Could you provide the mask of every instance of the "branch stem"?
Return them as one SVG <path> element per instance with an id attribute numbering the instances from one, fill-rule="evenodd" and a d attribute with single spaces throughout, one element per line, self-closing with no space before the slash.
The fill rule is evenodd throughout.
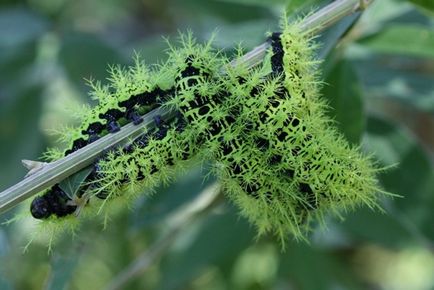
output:
<path id="1" fill-rule="evenodd" d="M 145 251 L 134 260 L 112 279 L 106 289 L 107 290 L 115 290 L 124 289 L 127 282 L 148 270 L 165 252 L 175 241 L 183 229 L 204 214 L 221 204 L 222 198 L 221 190 L 218 184 L 214 183 L 202 191 L 191 203 L 177 211 L 174 215 L 170 216 L 167 227 L 168 229 L 164 234 Z"/>
<path id="2" fill-rule="evenodd" d="M 159 115 L 163 118 L 167 119 L 172 117 L 172 113 L 160 108 L 149 113 L 144 116 L 144 121 L 139 125 L 128 124 L 115 134 L 109 134 L 77 151 L 61 159 L 46 165 L 33 174 L 25 178 L 20 182 L 0 193 L 0 214 L 15 206 L 24 200 L 59 182 L 90 165 L 106 150 L 115 146 L 124 144 L 140 135 L 145 131 L 153 128 L 154 124 L 153 117 Z M 304 30 L 308 31 L 313 34 L 317 34 L 346 16 L 365 9 L 374 0 L 337 0 L 319 10 L 305 19 L 301 24 Z M 242 57 L 232 62 L 232 65 L 236 66 L 242 64 L 249 67 L 255 66 L 261 63 L 269 47 L 269 43 L 264 43 L 251 51 Z"/>

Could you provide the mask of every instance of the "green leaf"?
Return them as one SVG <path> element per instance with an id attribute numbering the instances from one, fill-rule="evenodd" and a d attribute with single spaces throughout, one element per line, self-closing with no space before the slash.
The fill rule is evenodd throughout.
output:
<path id="1" fill-rule="evenodd" d="M 38 126 L 42 108 L 41 93 L 41 88 L 37 87 L 31 87 L 29 88 L 23 88 L 18 94 L 12 94 L 10 100 L 0 100 L 0 157 L 1 161 L 0 174 L 0 190 L 4 189 L 8 186 L 22 179 L 26 172 L 25 168 L 21 164 L 21 159 L 27 159 L 36 160 L 42 150 L 43 141 L 40 130 Z"/>
<path id="2" fill-rule="evenodd" d="M 217 2 L 221 2 L 234 3 L 248 5 L 267 6 L 279 4 L 282 5 L 287 3 L 289 1 L 287 0 L 271 0 L 267 1 L 259 0 L 217 0 Z"/>
<path id="3" fill-rule="evenodd" d="M 354 244 L 373 243 L 380 244 L 387 247 L 396 248 L 402 247 L 415 240 L 415 238 L 409 230 L 390 212 L 383 213 L 365 208 L 361 208 L 356 211 L 346 214 L 344 221 L 337 225 L 344 231 L 346 237 Z"/>
<path id="4" fill-rule="evenodd" d="M 323 94 L 329 100 L 331 109 L 330 108 L 329 114 L 337 121 L 339 130 L 344 134 L 349 141 L 355 144 L 359 143 L 362 134 L 365 126 L 364 114 L 363 114 L 362 91 L 357 77 L 350 62 L 342 61 L 337 64 L 332 70 L 326 80 L 326 84 L 323 89 Z"/>
<path id="5" fill-rule="evenodd" d="M 219 32 L 216 37 L 215 41 L 215 45 L 222 48 L 226 48 L 236 47 L 237 44 L 241 43 L 244 49 L 251 49 L 256 46 L 264 42 L 266 38 L 264 33 L 271 29 L 278 31 L 277 20 L 261 19 L 257 20 L 234 24 L 225 24 L 219 25 Z"/>
<path id="6" fill-rule="evenodd" d="M 138 228 L 147 227 L 152 224 L 160 222 L 171 213 L 181 206 L 193 200 L 202 190 L 215 181 L 215 178 L 211 176 L 204 180 L 204 176 L 210 175 L 209 174 L 206 169 L 198 168 L 194 168 L 186 174 L 182 174 L 177 182 L 175 182 L 168 186 L 162 186 L 156 189 L 158 194 L 143 198 L 140 203 L 139 201 L 131 215 L 133 228 Z"/>
<path id="7" fill-rule="evenodd" d="M 0 54 L 7 53 L 7 49 L 28 43 L 35 40 L 43 34 L 48 29 L 48 24 L 45 20 L 29 10 L 20 8 L 12 8 L 8 9 L 4 9 L 0 10 Z"/>
<path id="8" fill-rule="evenodd" d="M 351 29 L 354 24 L 360 17 L 360 13 L 356 13 L 347 17 L 346 17 L 331 27 L 322 32 L 318 39 L 318 41 L 321 45 L 317 53 L 319 59 L 325 59 L 336 46 L 340 39 Z"/>
<path id="9" fill-rule="evenodd" d="M 367 37 L 359 42 L 374 51 L 387 54 L 392 54 L 405 55 L 417 57 L 424 57 L 434 59 L 434 29 L 421 25 L 401 24 L 394 24 L 386 27 L 378 33 L 370 37 Z"/>
<path id="10" fill-rule="evenodd" d="M 430 0 L 408 0 L 411 2 L 432 12 L 434 12 L 434 1 Z"/>
<path id="11" fill-rule="evenodd" d="M 3 101 L 7 98 L 13 98 L 13 95 L 22 93 L 24 87 L 26 87 L 30 82 L 34 82 L 34 77 L 31 73 L 36 55 L 36 44 L 32 42 L 25 45 L 14 47 L 11 49 L 0 49 L 0 85 L 5 95 L 4 100 L 2 96 L 1 101 Z"/>
<path id="12" fill-rule="evenodd" d="M 318 290 L 341 289 L 365 289 L 360 284 L 351 269 L 336 256 L 332 252 L 328 252 L 323 248 L 318 248 L 314 245 L 302 243 L 293 243 L 289 245 L 287 251 L 281 256 L 281 264 L 279 270 L 279 276 L 283 278 L 283 281 L 289 281 L 287 288 L 291 288 L 290 285 L 297 285 L 297 289 L 313 289 Z"/>
<path id="13" fill-rule="evenodd" d="M 93 166 L 90 166 L 86 168 L 63 180 L 59 183 L 59 187 L 66 193 L 68 197 L 72 199 L 78 192 L 86 179 L 93 170 Z"/>
<path id="14" fill-rule="evenodd" d="M 156 60 L 161 61 L 165 61 L 167 58 L 167 52 L 166 54 L 167 45 L 166 41 L 159 35 L 157 36 L 152 36 L 137 40 L 130 46 L 126 48 L 126 51 L 137 52 L 148 64 L 156 62 Z M 174 36 L 169 38 L 172 39 L 177 38 Z"/>
<path id="15" fill-rule="evenodd" d="M 326 4 L 331 1 L 323 0 L 289 0 L 291 1 L 287 1 L 287 3 L 286 10 L 288 14 L 293 14 L 291 13 L 303 11 L 306 13 L 314 7 L 320 7 Z"/>
<path id="16" fill-rule="evenodd" d="M 396 204 L 400 204 L 404 208 L 414 208 L 416 205 L 412 203 L 416 200 L 418 195 L 428 194 L 428 192 L 424 192 L 425 185 L 432 174 L 433 169 L 427 155 L 413 137 L 403 130 L 393 126 L 392 124 L 379 119 L 371 119 L 369 123 L 369 133 L 366 139 L 367 146 L 370 152 L 375 152 L 379 160 L 385 165 L 390 165 L 397 164 L 397 167 L 389 170 L 381 175 L 383 185 L 391 192 L 404 196 L 404 199 L 396 199 Z"/>
<path id="17" fill-rule="evenodd" d="M 407 59 L 402 57 L 395 56 L 391 57 L 385 57 L 373 55 L 368 58 L 353 61 L 354 65 L 363 84 L 365 96 L 373 100 L 380 99 L 394 99 L 421 110 L 426 111 L 434 112 L 434 76 L 429 69 L 424 72 L 424 60 Z"/>
<path id="18" fill-rule="evenodd" d="M 3 229 L 0 229 L 0 259 L 4 260 L 7 259 L 7 255 L 10 248 L 10 246 L 6 233 Z M 0 289 L 4 289 L 6 290 L 13 289 L 10 282 L 10 277 L 6 276 L 4 272 L 4 267 L 2 264 L 0 267 Z"/>
<path id="19" fill-rule="evenodd" d="M 366 32 L 369 36 L 372 32 L 382 30 L 385 24 L 403 19 L 410 13 L 415 11 L 414 7 L 406 1 L 396 0 L 382 0 L 380 1 L 374 1 L 364 12 L 360 23 L 362 28 L 357 32 L 361 34 L 362 37 Z"/>
<path id="20" fill-rule="evenodd" d="M 51 264 L 52 270 L 50 277 L 50 279 L 47 284 L 45 290 L 58 290 L 69 289 L 68 286 L 69 285 L 75 269 L 78 263 L 80 255 L 76 253 L 72 253 L 70 250 L 70 255 L 66 256 L 59 255 L 57 254 L 55 255 Z"/>
<path id="21" fill-rule="evenodd" d="M 398 165 L 394 168 L 390 168 L 379 176 L 385 190 L 394 194 L 400 195 L 403 197 L 393 199 L 387 198 L 384 203 L 385 213 L 375 211 L 365 208 L 360 209 L 353 213 L 346 215 L 346 220 L 340 225 L 353 240 L 361 242 L 367 241 L 381 244 L 390 247 L 399 247 L 428 238 L 434 239 L 434 231 L 432 227 L 434 199 L 432 192 L 434 181 L 434 173 L 427 156 L 416 142 L 412 136 L 392 123 L 379 118 L 370 118 L 368 122 L 368 133 L 365 137 L 363 144 L 367 151 L 375 154 L 375 158 L 380 161 L 380 166 Z"/>
<path id="22" fill-rule="evenodd" d="M 165 273 L 162 283 L 158 289 L 179 289 L 206 271 L 210 267 L 217 267 L 222 272 L 230 270 L 232 265 L 238 256 L 254 239 L 254 233 L 245 220 L 241 219 L 237 216 L 237 210 L 231 207 L 230 210 L 226 211 L 222 214 L 213 215 L 209 215 L 202 220 L 192 224 L 184 230 L 174 246 L 172 251 L 162 263 L 162 272 Z"/>
<path id="23" fill-rule="evenodd" d="M 385 185 L 395 193 L 407 196 L 410 194 L 413 196 L 418 193 L 418 190 L 424 187 L 423 185 L 432 173 L 432 166 L 426 153 L 417 142 L 409 133 L 390 122 L 377 118 L 370 118 L 368 125 L 368 134 L 364 142 L 368 151 L 373 152 L 381 163 L 386 166 L 398 164 L 397 168 L 391 169 L 382 175 Z"/>
<path id="24" fill-rule="evenodd" d="M 11 290 L 13 289 L 10 283 L 1 275 L 0 276 L 0 289 L 7 290 Z"/>
<path id="25" fill-rule="evenodd" d="M 188 22 L 188 27 L 200 27 L 200 23 L 207 23 L 207 26 L 214 21 L 219 20 L 228 23 L 238 23 L 248 21 L 253 21 L 265 18 L 271 18 L 273 5 L 266 5 L 265 8 L 263 4 L 259 5 L 252 5 L 245 3 L 238 3 L 234 1 L 229 2 L 225 1 L 207 0 L 209 1 L 197 0 L 185 0 L 183 1 L 171 1 L 172 9 L 175 9 L 179 15 L 184 15 L 183 20 Z M 215 29 L 215 25 L 212 29 L 208 29 L 208 31 Z M 186 17 L 185 15 L 190 15 Z"/>
<path id="26" fill-rule="evenodd" d="M 125 61 L 117 51 L 107 43 L 102 40 L 96 35 L 74 32 L 69 32 L 62 40 L 61 38 L 62 44 L 59 53 L 59 58 L 60 62 L 65 68 L 68 74 L 72 80 L 77 86 L 82 88 L 83 92 L 87 92 L 88 89 L 85 85 L 85 79 L 91 78 L 102 81 L 107 79 L 107 69 L 110 64 L 125 64 Z"/>

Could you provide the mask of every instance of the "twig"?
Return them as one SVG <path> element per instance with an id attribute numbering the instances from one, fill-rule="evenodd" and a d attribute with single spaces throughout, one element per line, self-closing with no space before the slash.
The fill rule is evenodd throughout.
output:
<path id="1" fill-rule="evenodd" d="M 170 217 L 170 221 L 171 227 L 164 235 L 150 246 L 149 249 L 140 255 L 121 272 L 112 279 L 106 290 L 112 290 L 123 289 L 126 283 L 135 277 L 144 272 L 159 258 L 163 255 L 165 251 L 176 239 L 176 238 L 183 228 L 193 220 L 199 217 L 206 212 L 218 205 L 221 197 L 219 185 L 213 184 L 205 189 L 198 197 L 184 208 L 180 209 L 174 216 Z"/>
<path id="2" fill-rule="evenodd" d="M 110 134 L 59 160 L 45 166 L 20 182 L 0 193 L 0 213 L 4 212 L 22 201 L 55 184 L 86 167 L 90 165 L 105 150 L 133 139 L 143 133 L 144 130 L 150 129 L 154 127 L 153 116 L 160 115 L 163 119 L 171 118 L 172 113 L 161 109 L 157 109 L 144 116 L 144 122 L 139 125 L 135 125 L 129 124 L 125 126 L 118 133 Z M 365 9 L 373 0 L 338 0 L 321 9 L 304 20 L 301 25 L 303 29 L 315 35 L 335 23 L 344 17 L 358 11 Z M 264 43 L 245 55 L 239 59 L 233 61 L 232 65 L 236 66 L 241 64 L 252 67 L 261 63 L 269 47 L 269 43 Z"/>

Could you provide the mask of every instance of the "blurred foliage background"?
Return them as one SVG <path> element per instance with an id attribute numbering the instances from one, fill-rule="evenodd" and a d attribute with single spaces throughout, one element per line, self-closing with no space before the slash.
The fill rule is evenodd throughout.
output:
<path id="1" fill-rule="evenodd" d="M 351 16 L 328 30 L 318 39 L 324 43 L 317 53 L 323 58 L 324 94 L 334 109 L 330 111 L 349 140 L 375 155 L 382 165 L 400 164 L 381 175 L 381 180 L 385 189 L 403 197 L 382 202 L 387 214 L 362 208 L 340 220 L 329 218 L 326 230 L 317 229 L 310 237 L 311 243 L 291 242 L 284 253 L 272 237 L 255 238 L 254 231 L 229 203 L 225 203 L 185 221 L 174 232 L 171 220 L 213 182 L 212 177 L 203 182 L 204 169 L 193 169 L 169 187 L 160 188 L 153 197 L 139 199 L 130 210 L 125 210 L 116 215 L 105 230 L 100 221 L 85 225 L 74 237 L 66 236 L 47 254 L 47 240 L 36 239 L 25 254 L 23 249 L 30 237 L 33 224 L 19 222 L 0 226 L 0 289 L 105 289 L 109 287 L 121 289 L 406 289 L 420 290 L 434 289 L 434 175 L 433 168 L 434 146 L 434 2 L 430 0 L 378 0 L 359 18 Z M 266 32 L 278 29 L 278 22 L 285 8 L 289 15 L 299 15 L 328 2 L 313 0 L 182 0 L 113 0 L 101 1 L 79 0 L 2 0 L 0 6 L 0 191 L 24 177 L 25 170 L 20 163 L 20 159 L 38 159 L 47 146 L 56 144 L 56 138 L 50 133 L 61 124 L 73 124 L 74 120 L 68 110 L 89 101 L 84 78 L 105 79 L 108 64 L 129 64 L 134 51 L 140 52 L 150 64 L 163 59 L 165 44 L 161 35 L 175 37 L 178 30 L 191 29 L 200 40 L 207 40 L 217 28 L 216 46 L 231 52 L 231 47 L 241 42 L 248 50 L 263 42 Z M 15 215 L 17 209 L 0 216 L 2 223 Z"/>

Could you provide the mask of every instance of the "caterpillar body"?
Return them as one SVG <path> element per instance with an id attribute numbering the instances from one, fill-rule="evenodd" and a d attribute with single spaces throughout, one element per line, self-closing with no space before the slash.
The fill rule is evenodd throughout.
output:
<path id="1" fill-rule="evenodd" d="M 243 67 L 231 67 L 227 58 L 213 50 L 210 42 L 204 45 L 196 44 L 190 34 L 182 39 L 184 46 L 180 48 L 170 47 L 168 62 L 152 73 L 140 63 L 130 75 L 112 69 L 112 81 L 117 92 L 110 94 L 107 88 L 94 85 L 100 103 L 73 134 L 77 139 L 71 141 L 72 147 L 65 154 L 89 143 L 105 134 L 116 131 L 127 121 L 139 123 L 141 114 L 161 105 L 177 111 L 176 119 L 167 122 L 157 118 L 155 131 L 147 132 L 126 146 L 113 149 L 98 160 L 83 186 L 82 193 L 91 198 L 95 196 L 109 201 L 118 195 L 138 193 L 170 180 L 176 168 L 183 167 L 192 157 L 214 161 L 214 172 L 224 186 L 226 194 L 240 209 L 241 213 L 257 226 L 259 233 L 273 232 L 283 241 L 291 234 L 297 238 L 304 237 L 313 220 L 322 221 L 324 214 L 350 209 L 362 203 L 375 208 L 379 189 L 373 162 L 347 143 L 333 126 L 333 122 L 325 114 L 327 106 L 319 95 L 320 84 L 316 71 L 317 61 L 313 58 L 315 46 L 306 32 L 301 31 L 300 26 L 284 24 L 282 33 L 272 33 L 269 38 L 271 46 L 268 59 L 261 67 L 250 70 Z M 77 211 L 77 204 L 72 203 L 55 185 L 50 191 L 32 201 L 31 213 L 35 218 L 46 218 L 53 214 L 59 218 Z M 104 101 L 104 95 L 110 96 Z"/>
<path id="2" fill-rule="evenodd" d="M 98 105 L 93 108 L 86 108 L 80 115 L 82 121 L 80 127 L 69 129 L 67 136 L 71 139 L 65 141 L 71 144 L 64 154 L 67 155 L 77 150 L 98 139 L 108 133 L 113 133 L 120 130 L 121 125 L 130 122 L 137 124 L 142 121 L 140 116 L 155 108 L 158 104 L 158 100 L 163 96 L 170 93 L 170 88 L 162 89 L 168 81 L 168 76 L 159 74 L 150 70 L 137 58 L 136 63 L 128 72 L 118 67 L 111 67 L 111 86 L 102 86 L 99 82 L 95 83 L 90 83 L 93 90 L 92 97 L 99 101 Z"/>
<path id="3" fill-rule="evenodd" d="M 176 73 L 175 82 L 175 92 L 173 96 L 166 98 L 166 105 L 170 106 L 173 102 L 180 103 L 176 109 L 179 113 L 175 120 L 162 131 L 161 124 L 157 124 L 158 129 L 157 134 L 152 135 L 143 142 L 143 138 L 139 138 L 141 144 L 134 142 L 127 147 L 131 148 L 125 153 L 125 148 L 119 149 L 116 154 L 112 154 L 103 159 L 98 163 L 100 178 L 96 181 L 98 185 L 97 191 L 109 188 L 108 196 L 124 191 L 126 186 L 132 192 L 137 182 L 141 182 L 146 188 L 150 189 L 161 181 L 168 180 L 172 174 L 174 167 L 179 166 L 182 161 L 187 160 L 194 156 L 205 141 L 204 136 L 199 128 L 205 128 L 207 124 L 199 124 L 205 120 L 205 114 L 219 102 L 212 93 L 217 91 L 217 85 L 212 71 L 208 71 L 212 55 L 209 50 L 205 50 L 200 54 L 194 55 L 185 55 L 185 51 L 191 53 L 193 43 L 189 40 L 187 48 L 172 51 L 175 61 L 182 64 L 174 69 Z M 179 62 L 179 58 L 184 61 Z M 157 123 L 162 122 L 158 119 Z"/>
<path id="4" fill-rule="evenodd" d="M 67 137 L 81 135 L 78 139 L 68 142 L 73 144 L 71 148 L 63 153 L 67 155 L 106 134 L 115 132 L 119 130 L 119 123 L 127 119 L 129 115 L 137 116 L 136 112 L 145 113 L 163 101 L 168 100 L 174 91 L 187 93 L 189 86 L 195 85 L 204 78 L 209 78 L 212 68 L 215 72 L 222 62 L 211 53 L 209 46 L 196 45 L 191 35 L 187 35 L 181 39 L 184 46 L 181 50 L 172 47 L 169 59 L 165 65 L 161 66 L 158 74 L 153 75 L 145 68 L 143 63 L 136 59 L 136 67 L 125 73 L 118 68 L 111 68 L 111 76 L 112 86 L 116 93 L 108 94 L 109 88 L 98 84 L 93 85 L 94 90 L 93 94 L 101 103 L 93 109 L 87 110 L 90 115 L 83 117 L 84 121 L 80 127 L 72 131 Z M 90 186 L 85 185 L 80 193 L 79 197 L 90 188 L 96 197 L 104 198 L 127 181 L 141 180 L 145 169 L 135 170 L 141 176 L 137 177 L 130 176 L 118 179 L 113 177 L 110 191 L 102 186 L 102 181 L 93 180 L 98 177 L 107 180 L 111 174 L 107 174 L 102 178 L 101 167 L 112 162 L 111 167 L 125 159 L 125 153 L 131 156 L 126 158 L 127 163 L 135 158 L 131 157 L 138 153 L 137 159 L 146 154 L 142 151 L 150 150 L 155 153 L 160 152 L 162 147 L 167 149 L 167 141 L 170 137 L 162 136 L 162 130 L 151 133 L 146 133 L 136 141 L 124 148 L 109 153 L 106 157 L 102 157 L 100 162 L 96 163 L 92 173 L 86 181 Z M 34 199 L 31 206 L 31 212 L 33 217 L 40 219 L 48 218 L 53 214 L 60 217 L 76 212 L 77 206 L 56 184 L 48 193 Z M 191 154 L 189 150 L 195 146 L 191 142 L 182 146 L 187 147 L 182 153 L 181 160 L 187 159 Z M 189 115 L 192 111 L 191 107 L 198 107 L 192 103 L 200 101 L 193 98 L 180 108 L 185 112 L 190 108 Z M 159 163 L 164 163 L 166 153 L 163 149 L 161 153 L 147 160 L 159 160 Z M 63 154 L 53 150 L 50 157 L 54 160 Z M 89 134 L 90 128 L 99 128 L 94 130 L 85 141 L 81 134 Z M 161 84 L 172 84 L 172 86 L 164 91 L 160 89 Z M 180 131 L 182 121 L 179 121 L 177 131 Z M 58 206 L 51 206 L 53 199 Z M 136 95 L 137 91 L 149 90 Z M 108 129 L 101 129 L 105 123 Z M 146 174 L 153 174 L 155 170 L 152 170 Z M 133 122 L 141 120 L 136 117 Z M 209 85 L 204 91 L 210 90 Z M 103 99 L 106 94 L 109 99 Z M 150 166 L 155 169 L 155 164 Z M 170 161 L 173 157 L 167 157 Z M 128 166 L 121 162 L 122 166 Z M 117 167 L 121 172 L 125 171 Z M 128 97 L 132 92 L 133 96 Z M 122 110 L 122 106 L 127 109 Z M 137 146 L 139 150 L 134 150 Z"/>

